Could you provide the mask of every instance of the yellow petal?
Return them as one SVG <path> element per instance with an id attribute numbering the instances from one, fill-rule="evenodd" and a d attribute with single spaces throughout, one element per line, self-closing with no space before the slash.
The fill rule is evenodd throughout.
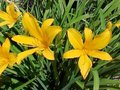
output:
<path id="1" fill-rule="evenodd" d="M 85 38 L 85 42 L 88 42 L 92 40 L 93 38 L 92 30 L 88 28 L 85 28 L 84 32 Z"/>
<path id="2" fill-rule="evenodd" d="M 1 66 L 0 64 L 0 75 L 1 75 L 3 71 L 7 68 L 8 64 L 5 64 Z"/>
<path id="3" fill-rule="evenodd" d="M 14 41 L 18 43 L 19 43 L 32 46 L 33 47 L 37 46 L 36 45 L 36 43 L 38 43 L 37 39 L 34 38 L 29 36 L 19 35 L 15 35 L 17 36 L 13 36 L 12 39 Z"/>
<path id="4" fill-rule="evenodd" d="M 10 68 L 13 67 L 13 66 L 16 62 L 17 61 L 16 54 L 12 53 L 10 53 L 9 56 L 9 66 Z"/>
<path id="5" fill-rule="evenodd" d="M 46 32 L 46 36 L 47 34 L 48 40 L 45 36 L 44 38 L 46 38 L 48 43 L 48 45 L 50 45 L 57 34 L 61 31 L 61 27 L 59 26 L 50 26 L 45 30 Z"/>
<path id="6" fill-rule="evenodd" d="M 4 65 L 4 64 L 8 64 L 8 60 L 4 57 L 1 57 L 0 55 L 0 67 Z"/>
<path id="7" fill-rule="evenodd" d="M 42 50 L 36 51 L 37 54 L 42 55 L 42 53 L 44 49 L 40 49 Z"/>
<path id="8" fill-rule="evenodd" d="M 112 28 L 112 22 L 110 20 L 107 24 L 106 29 L 111 30 Z"/>
<path id="9" fill-rule="evenodd" d="M 15 23 L 16 22 L 12 22 L 9 24 L 7 24 L 9 28 L 12 28 Z"/>
<path id="10" fill-rule="evenodd" d="M 41 27 L 43 31 L 44 30 L 53 23 L 54 19 L 50 18 L 50 19 L 45 20 L 42 25 Z"/>
<path id="11" fill-rule="evenodd" d="M 82 49 L 83 48 L 83 44 L 82 37 L 80 32 L 73 28 L 69 28 L 71 29 L 68 29 L 68 37 L 71 44 L 75 49 Z"/>
<path id="12" fill-rule="evenodd" d="M 23 59 L 30 55 L 39 50 L 39 48 L 35 48 L 33 49 L 27 50 L 18 54 L 17 59 L 17 64 L 20 64 Z"/>
<path id="13" fill-rule="evenodd" d="M 92 62 L 91 61 L 87 55 L 82 55 L 79 60 L 78 63 L 78 65 L 80 69 L 80 71 L 84 79 L 86 79 L 87 76 L 92 66 Z"/>
<path id="14" fill-rule="evenodd" d="M 67 59 L 70 58 L 75 58 L 79 57 L 83 54 L 82 50 L 73 49 L 73 50 L 68 51 L 63 54 L 63 57 Z"/>
<path id="15" fill-rule="evenodd" d="M 0 47 L 0 62 L 1 64 L 1 59 L 3 59 L 4 57 L 4 59 L 8 57 L 9 53 L 6 53 L 4 49 L 5 48 Z"/>
<path id="16" fill-rule="evenodd" d="M 10 16 L 5 12 L 0 10 L 0 18 L 6 21 L 13 21 L 12 17 Z"/>
<path id="17" fill-rule="evenodd" d="M 94 38 L 87 46 L 86 44 L 87 47 L 85 48 L 90 49 L 98 49 L 98 50 L 103 48 L 107 46 L 111 39 L 112 35 L 111 29 L 112 25 L 111 23 L 108 23 L 108 25 L 105 31 L 98 35 L 94 37 Z"/>
<path id="18" fill-rule="evenodd" d="M 2 48 L 4 53 L 8 54 L 10 50 L 10 42 L 8 38 L 7 37 L 5 41 L 2 45 Z"/>
<path id="19" fill-rule="evenodd" d="M 90 56 L 101 59 L 102 60 L 112 60 L 112 57 L 107 53 L 102 51 L 92 50 L 93 51 L 89 51 L 88 54 Z"/>
<path id="20" fill-rule="evenodd" d="M 6 25 L 10 23 L 8 21 L 4 21 L 0 23 L 0 27 Z"/>
<path id="21" fill-rule="evenodd" d="M 14 17 L 12 18 L 17 20 L 18 16 L 22 13 L 16 11 L 14 5 L 14 3 L 12 3 L 8 5 L 6 9 L 7 13 L 11 16 Z"/>
<path id="22" fill-rule="evenodd" d="M 120 22 L 118 22 L 114 25 L 117 26 L 119 29 L 120 26 Z"/>
<path id="23" fill-rule="evenodd" d="M 91 46 L 95 49 L 101 49 L 107 46 L 111 39 L 112 35 L 111 31 L 110 31 L 106 29 L 104 32 L 99 35 L 96 36 L 93 41 L 92 40 L 93 46 Z"/>
<path id="24" fill-rule="evenodd" d="M 4 21 L 0 23 L 0 26 L 7 25 L 8 25 L 9 28 L 13 27 L 14 23 L 16 22 L 11 16 L 4 12 L 0 10 L 0 19 L 1 17 Z"/>
<path id="25" fill-rule="evenodd" d="M 54 60 L 55 59 L 54 56 L 54 52 L 52 51 L 48 48 L 49 49 L 45 49 L 43 52 L 43 56 L 49 60 Z"/>
<path id="26" fill-rule="evenodd" d="M 38 23 L 37 22 L 36 18 L 35 18 L 29 13 L 25 13 L 23 16 L 22 21 L 23 27 L 24 25 L 25 30 L 27 30 L 30 34 L 31 35 L 39 39 L 41 39 L 41 33 L 39 32 L 40 30 L 39 31 L 40 28 Z"/>

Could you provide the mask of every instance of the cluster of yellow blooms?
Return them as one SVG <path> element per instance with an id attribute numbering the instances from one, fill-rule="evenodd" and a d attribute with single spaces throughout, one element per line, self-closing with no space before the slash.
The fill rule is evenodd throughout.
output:
<path id="1" fill-rule="evenodd" d="M 22 52 L 17 55 L 13 53 L 10 52 L 10 42 L 8 38 L 5 41 L 1 46 L 0 44 L 0 75 L 7 67 L 8 66 L 12 67 L 15 63 L 20 64 L 23 59 L 32 54 L 36 52 L 37 53 L 41 55 L 41 54 L 46 58 L 49 60 L 54 60 L 54 53 L 49 47 L 51 44 L 56 35 L 60 32 L 61 32 L 62 28 L 59 26 L 51 26 L 52 22 L 53 24 L 54 19 L 48 19 L 44 21 L 40 27 L 36 18 L 31 15 L 31 14 L 27 12 L 28 13 L 24 13 L 22 17 L 22 23 L 24 27 L 24 29 L 30 34 L 28 35 L 17 35 L 12 37 L 12 40 L 18 43 L 25 45 L 29 47 L 31 47 L 33 48 Z M 83 43 L 82 37 L 80 32 L 77 30 L 73 28 L 68 29 L 67 32 L 68 38 L 70 43 L 73 47 L 74 49 L 71 50 L 64 53 L 63 56 L 66 59 L 71 58 L 75 58 L 80 57 L 80 59 L 78 61 L 78 65 L 80 69 L 81 74 L 85 80 L 92 66 L 92 62 L 88 56 L 89 56 L 101 59 L 102 60 L 112 60 L 112 58 L 108 53 L 101 51 L 100 50 L 108 45 L 112 36 L 111 27 L 112 29 L 112 23 L 110 22 L 108 22 L 107 26 L 104 32 L 94 37 L 93 38 L 92 30 L 88 28 L 85 28 L 84 33 L 85 38 L 85 42 Z M 6 12 L 0 10 L 0 17 L 3 21 L 0 24 L 0 26 L 6 25 L 10 28 L 13 26 L 18 19 L 18 18 L 21 14 L 21 12 L 15 10 L 14 3 L 12 3 L 8 5 L 6 9 Z M 120 23 L 117 23 L 116 26 L 119 27 L 120 25 Z"/>

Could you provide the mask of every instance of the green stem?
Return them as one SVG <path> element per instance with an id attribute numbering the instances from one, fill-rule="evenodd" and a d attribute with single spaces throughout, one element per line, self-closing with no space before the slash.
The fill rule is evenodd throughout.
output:
<path id="1" fill-rule="evenodd" d="M 58 90 L 60 89 L 58 89 L 59 81 L 59 77 L 56 65 L 56 61 L 55 61 L 51 63 L 53 64 L 52 65 L 54 74 L 55 84 L 55 88 Z"/>

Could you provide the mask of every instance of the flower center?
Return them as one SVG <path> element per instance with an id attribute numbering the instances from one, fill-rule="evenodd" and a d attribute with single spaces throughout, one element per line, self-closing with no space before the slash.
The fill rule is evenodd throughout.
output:
<path id="1" fill-rule="evenodd" d="M 83 54 L 87 54 L 88 52 L 88 50 L 84 47 L 81 49 L 83 50 Z"/>

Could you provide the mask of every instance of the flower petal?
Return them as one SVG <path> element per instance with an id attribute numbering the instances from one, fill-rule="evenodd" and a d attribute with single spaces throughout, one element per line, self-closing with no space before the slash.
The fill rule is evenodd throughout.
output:
<path id="1" fill-rule="evenodd" d="M 8 54 L 10 50 L 10 45 L 11 47 L 9 39 L 7 37 L 5 41 L 2 45 L 2 49 L 5 54 Z"/>
<path id="2" fill-rule="evenodd" d="M 68 51 L 63 54 L 63 57 L 67 59 L 70 58 L 75 58 L 79 57 L 83 54 L 82 50 L 73 49 L 73 50 Z"/>
<path id="3" fill-rule="evenodd" d="M 85 42 L 88 42 L 92 40 L 93 38 L 92 30 L 88 28 L 85 28 L 84 32 L 85 38 Z"/>
<path id="4" fill-rule="evenodd" d="M 98 49 L 98 50 L 103 48 L 107 46 L 111 39 L 112 35 L 111 29 L 112 25 L 113 24 L 109 22 L 105 31 L 98 35 L 94 37 L 94 38 L 91 42 L 91 44 L 90 42 L 87 46 L 86 44 L 87 47 L 85 48 L 90 49 Z"/>
<path id="5" fill-rule="evenodd" d="M 16 59 L 16 54 L 12 53 L 10 53 L 9 56 L 9 67 L 14 67 L 12 66 L 16 63 L 17 57 Z"/>
<path id="6" fill-rule="evenodd" d="M 112 32 L 106 29 L 103 33 L 100 34 L 101 34 L 96 36 L 92 42 L 93 43 L 93 46 L 92 47 L 95 49 L 101 49 L 107 46 L 110 41 L 112 36 L 112 33 L 111 33 Z M 94 46 L 94 47 L 93 47 Z"/>
<path id="7" fill-rule="evenodd" d="M 46 34 L 48 38 L 47 42 L 48 40 L 48 45 L 50 45 L 57 34 L 61 31 L 61 27 L 59 26 L 50 26 L 45 30 L 46 32 Z M 46 37 L 46 39 L 47 39 L 47 38 Z"/>
<path id="8" fill-rule="evenodd" d="M 75 49 L 82 49 L 83 47 L 83 43 L 81 33 L 76 30 L 77 29 L 71 28 L 69 29 L 68 30 L 68 37 L 71 44 Z"/>
<path id="9" fill-rule="evenodd" d="M 49 49 L 45 49 L 43 52 L 43 56 L 48 59 L 50 60 L 54 60 L 55 59 L 54 56 L 54 52 L 52 51 L 48 48 Z"/>
<path id="10" fill-rule="evenodd" d="M 3 64 L 5 65 L 0 66 L 0 75 L 1 75 L 3 71 L 7 68 L 8 64 Z"/>
<path id="11" fill-rule="evenodd" d="M 16 22 L 12 22 L 9 24 L 10 23 L 7 24 L 9 28 L 12 28 L 15 23 Z"/>
<path id="12" fill-rule="evenodd" d="M 36 18 L 35 18 L 29 13 L 25 13 L 23 16 L 22 21 L 23 25 L 26 31 L 27 30 L 30 34 L 31 35 L 41 40 L 41 33 L 39 32 L 40 30 L 39 31 L 40 28 L 38 23 L 37 22 Z"/>
<path id="13" fill-rule="evenodd" d="M 6 25 L 10 24 L 9 23 L 8 21 L 4 21 L 0 23 L 0 27 Z"/>
<path id="14" fill-rule="evenodd" d="M 14 41 L 18 43 L 25 44 L 26 45 L 30 45 L 34 47 L 36 46 L 36 42 L 38 42 L 37 39 L 34 38 L 29 36 L 19 35 L 15 35 L 17 36 L 13 36 L 12 39 Z"/>
<path id="15" fill-rule="evenodd" d="M 87 55 L 82 55 L 79 60 L 78 63 L 78 65 L 80 69 L 80 71 L 84 79 L 86 79 L 87 76 L 92 66 L 92 62 L 91 61 Z"/>
<path id="16" fill-rule="evenodd" d="M 7 13 L 15 19 L 17 20 L 18 16 L 22 13 L 15 11 L 14 3 L 12 1 L 12 3 L 8 5 L 6 9 Z"/>
<path id="17" fill-rule="evenodd" d="M 39 48 L 35 48 L 33 49 L 27 50 L 18 54 L 17 59 L 16 63 L 17 61 L 17 64 L 20 64 L 23 59 L 30 55 L 39 50 Z"/>
<path id="18" fill-rule="evenodd" d="M 112 58 L 108 53 L 101 51 L 95 50 L 91 50 L 93 51 L 89 51 L 88 54 L 90 56 L 101 59 L 102 60 L 112 60 Z"/>
<path id="19" fill-rule="evenodd" d="M 112 27 L 112 22 L 110 20 L 107 24 L 106 28 L 111 31 Z"/>
<path id="20" fill-rule="evenodd" d="M 11 14 L 13 15 L 16 16 L 17 12 L 16 12 L 16 14 L 14 13 L 16 11 L 14 10 L 15 11 L 10 13 L 8 12 L 8 13 L 6 13 L 0 10 L 0 18 L 2 18 L 3 20 L 5 20 L 3 23 L 0 23 L 1 25 L 0 26 L 2 26 L 7 24 L 9 28 L 13 27 L 13 26 L 17 19 L 18 16 L 16 18 L 13 18 L 13 16 L 11 16 Z M 9 11 L 12 10 L 12 7 L 14 9 L 14 5 L 13 4 L 8 5 L 6 9 L 7 9 L 7 11 Z M 8 10 L 8 9 L 10 9 Z"/>
<path id="21" fill-rule="evenodd" d="M 118 22 L 114 25 L 119 28 L 120 26 L 120 22 Z"/>
<path id="22" fill-rule="evenodd" d="M 12 17 L 10 16 L 5 12 L 0 10 L 0 18 L 6 21 L 13 21 Z"/>
<path id="23" fill-rule="evenodd" d="M 43 23 L 41 27 L 42 29 L 43 30 L 44 30 L 53 23 L 54 19 L 50 18 L 51 19 L 46 19 Z"/>

